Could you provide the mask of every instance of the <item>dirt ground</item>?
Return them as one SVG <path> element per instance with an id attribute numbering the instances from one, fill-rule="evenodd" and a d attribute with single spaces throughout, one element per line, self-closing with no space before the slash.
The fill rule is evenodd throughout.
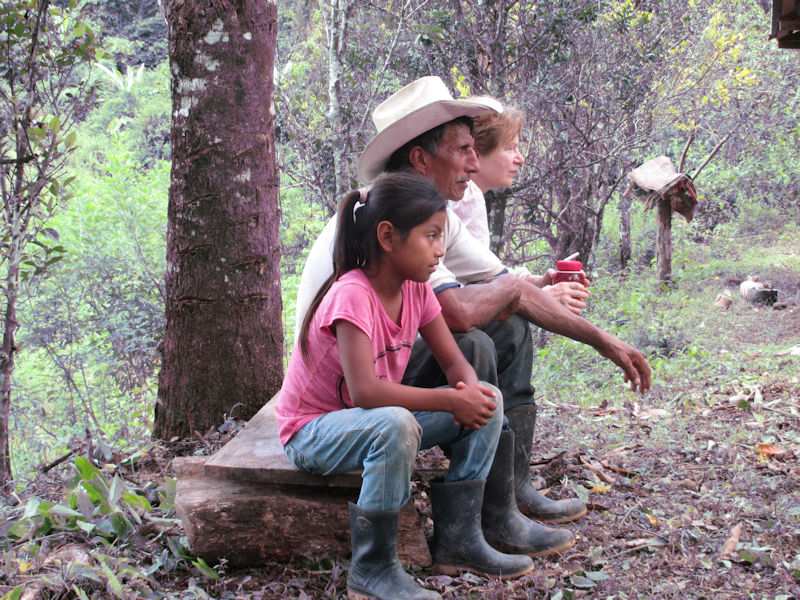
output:
<path id="1" fill-rule="evenodd" d="M 708 599 L 720 600 L 750 598 L 785 600 L 800 598 L 800 469 L 797 464 L 798 444 L 778 441 L 769 448 L 757 446 L 766 429 L 776 434 L 800 428 L 800 383 L 790 390 L 774 386 L 761 390 L 764 406 L 780 399 L 780 407 L 769 411 L 769 425 L 753 420 L 753 414 L 726 399 L 703 408 L 667 406 L 668 414 L 635 414 L 635 408 L 544 409 L 542 430 L 537 448 L 540 463 L 533 468 L 554 484 L 549 493 L 553 497 L 568 496 L 576 486 L 588 491 L 589 515 L 567 526 L 577 535 L 577 544 L 561 557 L 536 559 L 537 571 L 516 581 L 500 583 L 467 574 L 456 579 L 419 571 L 423 584 L 449 598 L 525 599 L 530 598 Z M 229 582 L 234 590 L 240 582 L 242 598 L 345 598 L 346 564 L 327 566 L 272 566 L 264 571 L 232 574 Z M 425 518 L 427 501 L 418 494 L 414 497 Z M 555 427 L 556 412 L 560 421 L 570 427 Z M 786 391 L 794 397 L 791 406 L 785 400 Z M 562 449 L 553 455 L 553 444 Z"/>
<path id="2" fill-rule="evenodd" d="M 719 319 L 708 323 L 742 352 L 741 367 L 736 375 L 695 382 L 693 389 L 677 389 L 679 382 L 667 382 L 646 400 L 584 407 L 559 400 L 539 399 L 540 411 L 531 470 L 545 479 L 550 497 L 582 496 L 591 510 L 584 518 L 566 525 L 576 534 L 577 544 L 561 556 L 536 559 L 535 573 L 511 582 L 491 581 L 468 574 L 455 579 L 420 569 L 416 574 L 425 586 L 438 591 L 447 599 L 477 598 L 496 599 L 687 599 L 730 600 L 747 598 L 777 600 L 800 599 L 800 372 L 800 356 L 791 354 L 791 347 L 800 346 L 800 312 L 796 307 L 779 313 L 738 303 Z M 262 570 L 230 574 L 219 584 L 235 597 L 267 600 L 293 598 L 345 598 L 346 563 L 317 560 L 306 564 L 270 565 Z M 414 500 L 430 532 L 429 509 L 425 480 L 433 476 L 445 460 L 437 450 L 421 455 Z M 780 349 L 762 350 L 764 334 Z"/>

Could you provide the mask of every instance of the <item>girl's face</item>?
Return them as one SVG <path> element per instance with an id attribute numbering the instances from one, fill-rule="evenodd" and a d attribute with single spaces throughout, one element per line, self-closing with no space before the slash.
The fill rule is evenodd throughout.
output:
<path id="1" fill-rule="evenodd" d="M 511 186 L 520 166 L 525 162 L 519 150 L 519 136 L 515 136 L 513 139 L 502 142 L 492 152 L 479 157 L 480 165 L 479 177 L 475 176 L 476 182 L 480 180 L 480 187 L 487 190 Z"/>
<path id="2" fill-rule="evenodd" d="M 426 282 L 437 267 L 439 260 L 444 254 L 443 240 L 442 240 L 446 219 L 446 211 L 438 211 L 422 224 L 412 228 L 405 239 L 398 239 L 397 246 L 393 245 L 392 256 L 393 266 L 404 279 L 409 279 L 420 282 Z"/>

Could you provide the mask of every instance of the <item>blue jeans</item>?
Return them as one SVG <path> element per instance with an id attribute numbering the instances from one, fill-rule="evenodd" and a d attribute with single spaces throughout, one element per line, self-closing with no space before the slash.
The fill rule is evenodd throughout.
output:
<path id="1" fill-rule="evenodd" d="M 502 397 L 497 391 L 497 408 L 488 423 L 479 430 L 468 430 L 454 424 L 452 413 L 446 412 L 410 411 L 401 407 L 384 407 L 369 409 L 353 408 L 334 411 L 316 418 L 299 430 L 284 447 L 285 453 L 299 470 L 325 475 L 363 469 L 362 482 L 358 506 L 367 510 L 386 511 L 400 509 L 410 499 L 412 470 L 418 451 L 438 445 L 449 445 L 451 450 L 450 465 L 445 481 L 484 480 L 490 471 L 503 420 Z"/>

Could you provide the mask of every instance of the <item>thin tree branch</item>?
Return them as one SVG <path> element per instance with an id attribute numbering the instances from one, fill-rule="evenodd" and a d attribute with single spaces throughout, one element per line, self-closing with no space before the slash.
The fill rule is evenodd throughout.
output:
<path id="1" fill-rule="evenodd" d="M 715 155 L 739 127 L 736 127 L 724 138 L 720 141 L 705 160 L 698 168 L 692 176 L 692 180 L 696 180 L 702 170 L 712 159 Z"/>
<path id="2" fill-rule="evenodd" d="M 684 172 L 684 167 L 687 153 L 694 139 L 694 133 L 691 133 L 688 138 L 681 154 L 678 169 L 679 174 Z"/>

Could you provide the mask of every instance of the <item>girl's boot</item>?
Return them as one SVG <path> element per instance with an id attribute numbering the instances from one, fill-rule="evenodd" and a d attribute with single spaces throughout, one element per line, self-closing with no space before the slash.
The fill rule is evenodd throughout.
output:
<path id="1" fill-rule="evenodd" d="M 455 575 L 460 571 L 467 570 L 483 576 L 495 576 L 503 579 L 521 576 L 533 569 L 533 563 L 530 557 L 523 554 L 504 554 L 493 548 L 485 540 L 481 526 L 480 518 L 484 484 L 484 480 L 470 480 L 445 483 L 439 482 L 431 482 L 431 495 L 434 530 L 432 557 L 436 568 L 444 574 Z"/>
<path id="2" fill-rule="evenodd" d="M 401 566 L 397 553 L 397 536 L 399 511 L 371 511 L 360 508 L 355 504 L 349 503 L 352 558 L 347 581 L 348 599 L 353 600 L 365 600 L 375 598 L 379 600 L 441 600 L 441 596 L 437 593 L 421 587 Z"/>

